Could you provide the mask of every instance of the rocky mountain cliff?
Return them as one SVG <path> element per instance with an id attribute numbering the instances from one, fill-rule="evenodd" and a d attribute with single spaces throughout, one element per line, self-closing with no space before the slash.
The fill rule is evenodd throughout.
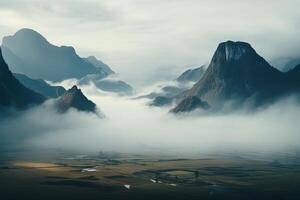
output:
<path id="1" fill-rule="evenodd" d="M 0 50 L 0 107 L 4 108 L 13 107 L 23 109 L 28 107 L 32 105 L 35 105 L 43 103 L 46 99 L 45 97 L 27 88 L 20 83 L 13 75 L 10 71 L 2 56 L 1 49 Z"/>
<path id="2" fill-rule="evenodd" d="M 287 73 L 282 72 L 273 67 L 252 48 L 250 44 L 243 42 L 237 42 L 227 41 L 219 45 L 204 75 L 190 90 L 186 91 L 183 100 L 195 96 L 207 103 L 214 108 L 221 107 L 227 102 L 231 101 L 236 108 L 246 103 L 254 107 L 255 107 L 272 103 L 280 97 L 293 91 L 296 92 L 299 88 L 299 77 L 296 73 L 297 68 Z M 178 107 L 185 106 L 180 103 L 176 106 Z M 184 108 L 175 108 L 175 110 L 184 110 Z"/>
<path id="3" fill-rule="evenodd" d="M 64 95 L 62 95 L 58 101 L 58 107 L 59 111 L 64 112 L 65 112 L 71 108 L 74 108 L 80 111 L 90 112 L 94 112 L 95 114 L 97 107 L 96 109 L 96 104 L 94 103 L 85 96 L 84 95 L 81 90 L 77 88 L 78 87 L 74 85 L 73 87 L 65 92 Z"/>

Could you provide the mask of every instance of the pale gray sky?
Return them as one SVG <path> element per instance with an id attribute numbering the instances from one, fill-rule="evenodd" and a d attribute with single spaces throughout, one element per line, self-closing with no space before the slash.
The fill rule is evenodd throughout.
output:
<path id="1" fill-rule="evenodd" d="M 73 45 L 81 56 L 94 55 L 108 64 L 126 80 L 135 85 L 174 76 L 189 66 L 201 65 L 209 61 L 218 43 L 228 40 L 241 40 L 250 42 L 257 51 L 268 60 L 289 56 L 300 56 L 300 0 L 242 0 L 147 0 L 47 0 L 0 0 L 0 37 L 11 34 L 24 27 L 35 29 L 42 34 L 51 42 L 58 45 Z"/>

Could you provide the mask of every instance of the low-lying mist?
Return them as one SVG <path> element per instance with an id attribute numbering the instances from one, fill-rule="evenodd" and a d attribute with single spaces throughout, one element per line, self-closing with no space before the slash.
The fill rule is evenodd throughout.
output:
<path id="1" fill-rule="evenodd" d="M 299 117 L 300 110 L 293 97 L 287 98 L 261 111 L 249 114 L 244 112 L 222 115 L 199 116 L 195 113 L 188 115 L 182 115 L 176 116 L 168 112 L 170 108 L 158 108 L 146 106 L 146 100 L 133 100 L 128 98 L 104 93 L 91 86 L 81 88 L 89 98 L 94 101 L 105 116 L 104 119 L 92 114 L 71 110 L 65 114 L 59 114 L 53 109 L 51 100 L 41 106 L 33 108 L 25 112 L 21 112 L 18 116 L 0 120 L 0 125 L 2 145 L 9 144 L 16 146 L 31 147 L 35 149 L 57 149 L 92 152 L 106 151 L 143 154 L 150 153 L 191 154 L 215 152 L 236 151 L 262 152 L 264 151 L 279 152 L 299 149 L 300 129 Z"/>

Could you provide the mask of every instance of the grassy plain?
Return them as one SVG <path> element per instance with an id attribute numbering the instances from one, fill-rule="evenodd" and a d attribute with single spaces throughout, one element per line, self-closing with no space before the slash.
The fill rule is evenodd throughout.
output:
<path id="1" fill-rule="evenodd" d="M 300 164 L 294 163 L 283 164 L 279 162 L 261 161 L 235 158 L 235 159 L 198 158 L 190 159 L 167 159 L 154 156 L 122 155 L 112 155 L 106 154 L 92 155 L 58 154 L 54 156 L 32 156 L 28 159 L 12 155 L 2 158 L 0 162 L 0 195 L 6 199 L 122 199 L 300 199 Z M 130 190 L 123 186 L 130 185 Z M 86 169 L 94 169 L 87 173 Z"/>

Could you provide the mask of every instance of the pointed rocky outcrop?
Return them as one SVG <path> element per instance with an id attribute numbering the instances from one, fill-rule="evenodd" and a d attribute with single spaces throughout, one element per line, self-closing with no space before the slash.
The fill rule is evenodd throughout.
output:
<path id="1" fill-rule="evenodd" d="M 96 109 L 96 104 L 94 103 L 85 96 L 80 89 L 76 88 L 78 87 L 74 85 L 73 87 L 65 92 L 64 95 L 62 95 L 58 101 L 58 107 L 59 111 L 64 112 L 65 112 L 71 108 L 73 108 L 79 110 L 79 111 L 92 112 L 96 113 L 97 107 Z"/>

